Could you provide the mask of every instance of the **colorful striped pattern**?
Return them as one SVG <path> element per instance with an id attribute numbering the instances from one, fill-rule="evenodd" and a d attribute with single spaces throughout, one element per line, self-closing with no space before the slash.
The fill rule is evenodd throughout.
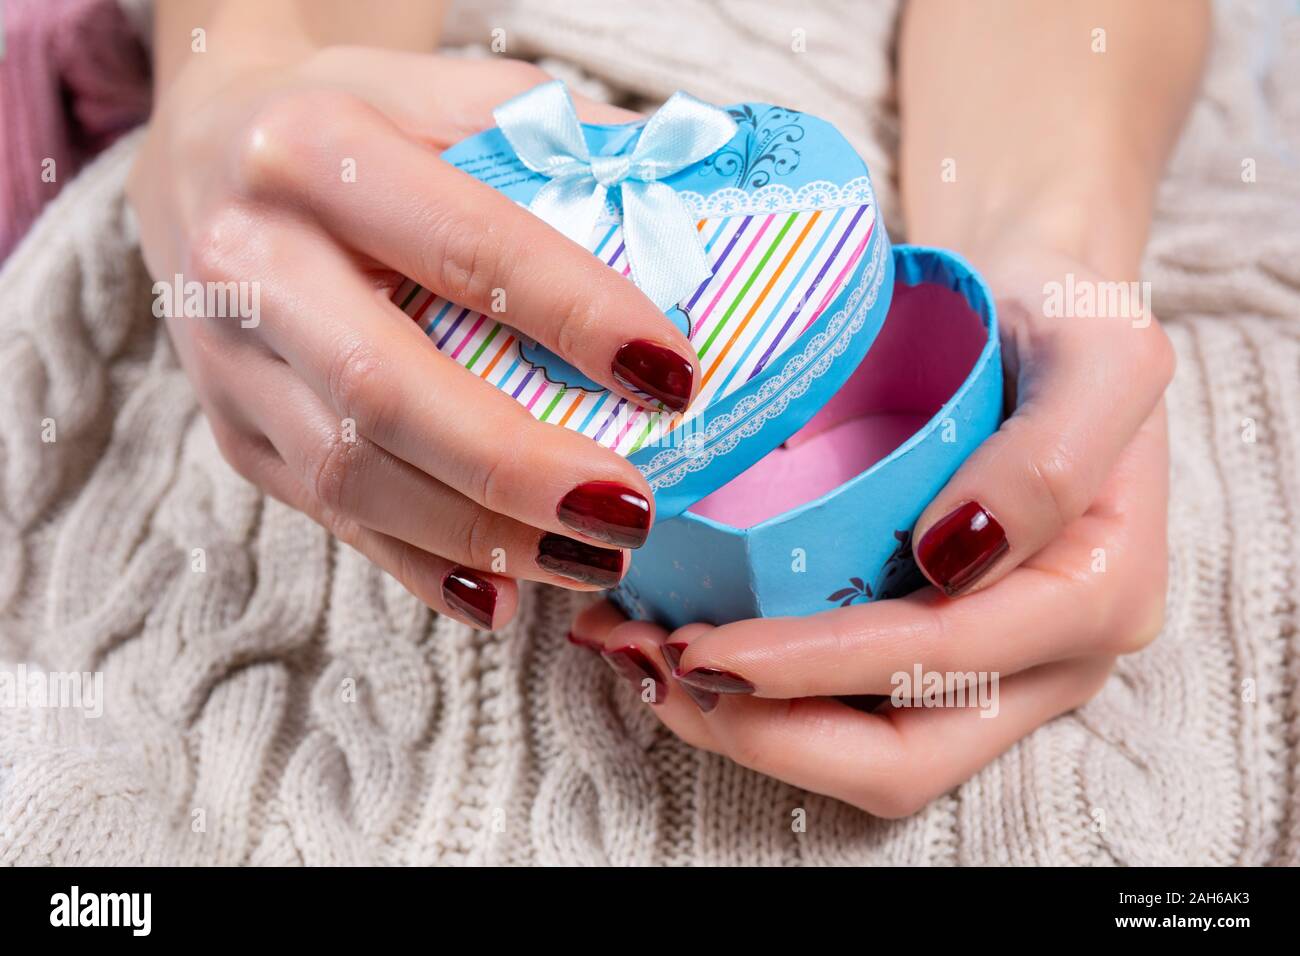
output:
<path id="1" fill-rule="evenodd" d="M 714 274 L 685 304 L 703 376 L 702 390 L 691 408 L 697 411 L 742 386 L 776 360 L 838 296 L 860 262 L 875 225 L 875 210 L 868 205 L 701 220 L 698 224 Z M 522 358 L 514 331 L 494 319 L 438 298 L 408 279 L 394 294 L 394 301 L 421 326 L 437 348 L 485 380 L 512 395 L 538 419 L 571 428 L 626 456 L 654 443 L 694 414 L 675 419 L 603 391 L 594 393 L 554 383 Z M 612 268 L 627 276 L 629 269 L 619 226 L 600 227 L 588 246 Z"/>

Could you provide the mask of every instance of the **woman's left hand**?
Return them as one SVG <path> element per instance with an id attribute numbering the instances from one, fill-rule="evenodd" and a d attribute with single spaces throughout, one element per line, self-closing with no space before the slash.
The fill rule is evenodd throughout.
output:
<path id="1" fill-rule="evenodd" d="M 1162 627 L 1166 584 L 1167 444 L 1163 392 L 1172 374 L 1172 348 L 1150 315 L 1068 318 L 1044 316 L 1044 283 L 1073 272 L 1075 287 L 1102 279 L 1076 261 L 1040 255 L 1015 259 L 1014 269 L 985 268 L 997 295 L 1011 417 L 962 467 L 921 516 L 914 536 L 917 561 L 935 585 L 904 598 L 839 608 L 805 618 L 759 619 L 717 626 L 693 623 L 670 634 L 651 623 L 626 621 L 610 603 L 597 604 L 577 617 L 570 640 L 601 652 L 614 669 L 632 680 L 664 724 L 685 741 L 796 786 L 840 799 L 883 817 L 907 816 L 964 780 L 1041 724 L 1088 701 L 1101 688 L 1117 656 L 1139 650 L 1156 637 Z M 925 675 L 976 675 L 984 680 L 967 706 L 912 706 L 925 688 L 910 688 L 917 668 Z"/>

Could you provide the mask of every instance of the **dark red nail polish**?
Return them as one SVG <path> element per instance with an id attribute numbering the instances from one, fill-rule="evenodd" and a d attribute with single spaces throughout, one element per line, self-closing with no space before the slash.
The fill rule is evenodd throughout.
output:
<path id="1" fill-rule="evenodd" d="M 751 694 L 755 692 L 755 685 L 737 674 L 719 669 L 699 667 L 682 674 L 673 674 L 681 683 L 703 691 L 721 694 Z"/>
<path id="2" fill-rule="evenodd" d="M 955 596 L 975 582 L 1009 549 L 1004 530 L 995 518 L 975 500 L 963 504 L 935 523 L 918 542 L 916 550 L 917 559 L 925 573 L 950 596 Z"/>
<path id="3" fill-rule="evenodd" d="M 561 576 L 583 583 L 610 589 L 620 581 L 623 572 L 624 556 L 622 551 L 597 547 L 556 534 L 549 533 L 542 536 L 538 546 L 537 564 L 544 569 Z"/>
<path id="4" fill-rule="evenodd" d="M 671 673 L 677 670 L 681 658 L 688 646 L 685 642 L 667 642 L 661 645 L 661 652 Z"/>
<path id="5" fill-rule="evenodd" d="M 707 713 L 716 708 L 719 700 L 718 694 L 700 689 L 679 681 L 681 688 L 687 695 L 699 708 L 703 712 Z M 673 642 L 661 644 L 661 652 L 670 671 L 675 673 L 680 663 L 681 658 L 688 646 L 685 642 Z"/>
<path id="6" fill-rule="evenodd" d="M 574 645 L 597 654 L 602 654 L 604 649 L 602 644 L 583 638 L 571 631 L 566 634 L 568 642 Z"/>
<path id="7" fill-rule="evenodd" d="M 689 684 L 679 682 L 681 689 L 696 705 L 704 713 L 709 713 L 717 707 L 720 699 L 719 694 L 695 688 Z"/>
<path id="8" fill-rule="evenodd" d="M 497 598 L 496 588 L 490 581 L 467 568 L 456 566 L 451 569 L 443 579 L 442 588 L 444 599 L 448 605 L 460 612 L 484 629 L 491 629 L 494 610 Z"/>
<path id="9" fill-rule="evenodd" d="M 647 340 L 634 340 L 623 345 L 617 352 L 612 365 L 612 372 L 617 382 L 624 387 L 645 394 L 663 403 L 669 410 L 683 412 L 689 404 L 693 387 L 694 371 L 692 363 L 674 350 Z"/>
<path id="10" fill-rule="evenodd" d="M 605 481 L 593 481 L 578 486 L 564 496 L 557 509 L 557 516 L 563 524 L 590 537 L 601 540 L 621 548 L 639 548 L 644 544 L 651 525 L 650 503 L 643 495 L 617 482 Z"/>
<path id="11" fill-rule="evenodd" d="M 630 645 L 606 652 L 602 656 L 616 672 L 636 685 L 639 691 L 645 691 L 644 681 L 648 679 L 653 682 L 654 696 L 651 703 L 659 703 L 666 699 L 668 687 L 660 672 L 640 648 Z"/>

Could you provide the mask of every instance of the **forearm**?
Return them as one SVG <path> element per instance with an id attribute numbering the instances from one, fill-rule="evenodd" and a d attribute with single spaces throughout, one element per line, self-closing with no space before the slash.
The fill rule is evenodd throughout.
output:
<path id="1" fill-rule="evenodd" d="M 952 247 L 979 261 L 1030 242 L 1077 258 L 1108 274 L 1135 271 L 1146 239 L 1154 190 L 1197 86 L 1208 40 L 1210 11 L 1204 0 L 1098 0 L 1088 3 L 1047 3 L 1042 0 L 1005 0 L 987 5 L 945 0 L 909 0 L 900 35 L 901 180 L 903 205 L 910 240 Z"/>
<path id="2" fill-rule="evenodd" d="M 342 44 L 362 45 L 409 51 L 433 50 L 437 43 L 447 0 L 388 0 L 377 11 L 374 5 L 347 0 L 158 0 L 155 9 L 155 70 L 158 90 L 165 89 L 195 54 L 195 29 L 202 29 L 202 55 L 213 72 L 237 72 L 262 65 L 275 66 L 323 46 Z"/>

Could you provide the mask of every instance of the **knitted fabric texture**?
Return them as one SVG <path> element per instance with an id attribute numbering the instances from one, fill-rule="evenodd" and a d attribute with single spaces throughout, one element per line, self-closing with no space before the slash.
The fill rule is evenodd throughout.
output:
<path id="1" fill-rule="evenodd" d="M 518 618 L 501 632 L 483 635 L 432 613 L 362 557 L 240 479 L 222 460 L 157 319 L 122 190 L 139 136 L 122 140 L 63 190 L 0 272 L 0 664 L 104 673 L 104 716 L 92 720 L 70 709 L 0 709 L 0 861 L 9 863 L 762 864 L 1300 864 L 1297 582 L 1300 553 L 1300 204 L 1293 133 L 1300 128 L 1300 24 L 1270 4 L 1232 3 L 1217 7 L 1216 45 L 1203 93 L 1163 186 L 1145 269 L 1180 360 L 1169 398 L 1172 449 L 1171 578 L 1166 631 L 1148 650 L 1124 660 L 1096 700 L 1036 731 L 967 782 L 910 818 L 890 823 L 756 774 L 675 740 L 605 664 L 562 639 L 577 598 L 557 590 L 525 586 Z M 469 4 L 452 11 L 455 44 L 487 43 L 492 27 L 505 27 L 513 54 L 539 59 L 590 94 L 651 104 L 680 87 L 717 102 L 762 99 L 814 111 L 837 124 L 870 162 L 890 227 L 901 235 L 891 182 L 896 144 L 890 57 L 894 12 L 887 4 L 576 0 Z M 793 28 L 816 55 L 791 52 Z M 1243 159 L 1254 160 L 1255 182 L 1242 182 Z M 806 811 L 806 831 L 791 827 L 793 810 Z"/>

